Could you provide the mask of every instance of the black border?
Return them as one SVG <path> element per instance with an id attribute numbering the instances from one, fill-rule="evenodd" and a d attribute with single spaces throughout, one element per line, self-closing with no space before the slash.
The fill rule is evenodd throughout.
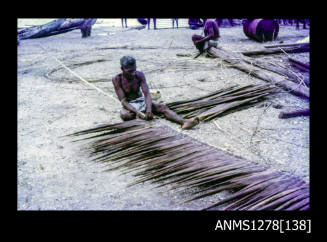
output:
<path id="1" fill-rule="evenodd" d="M 253 236 L 271 234 L 279 234 L 271 231 L 266 232 L 256 231 L 215 231 L 217 220 L 227 220 L 234 219 L 238 220 L 281 219 L 312 219 L 312 234 L 315 234 L 319 232 L 318 226 L 320 222 L 313 215 L 319 213 L 318 205 L 319 195 L 318 191 L 320 183 L 314 182 L 319 176 L 315 174 L 315 169 L 319 170 L 320 164 L 324 161 L 313 154 L 320 148 L 313 145 L 313 136 L 316 119 L 314 115 L 315 109 L 314 105 L 319 105 L 318 96 L 316 87 L 318 82 L 325 82 L 315 74 L 316 70 L 316 58 L 314 53 L 316 41 L 320 37 L 318 32 L 316 36 L 315 30 L 319 31 L 319 22 L 322 21 L 307 13 L 296 15 L 291 14 L 292 18 L 300 15 L 310 19 L 310 40 L 311 44 L 310 59 L 311 73 L 310 77 L 314 84 L 310 86 L 310 110 L 311 108 L 310 124 L 310 210 L 305 212 L 249 212 L 195 211 L 17 211 L 17 161 L 14 167 L 16 173 L 13 177 L 14 183 L 14 187 L 10 190 L 16 192 L 10 197 L 14 199 L 10 204 L 11 211 L 16 225 L 26 231 L 37 228 L 38 231 L 68 231 L 71 229 L 77 233 L 82 234 L 93 229 L 99 232 L 99 234 L 106 234 L 117 231 L 121 233 L 137 232 L 141 234 L 146 234 L 150 231 L 156 231 L 158 235 L 170 234 L 172 231 L 191 234 L 209 232 L 213 233 L 216 239 L 223 234 L 234 234 L 249 235 Z M 72 7 L 71 13 L 56 14 L 56 9 L 52 9 L 49 13 L 44 11 L 40 14 L 31 14 L 32 17 L 49 18 L 54 17 L 80 17 L 82 16 L 104 18 L 102 17 L 115 18 L 123 16 L 134 18 L 141 15 L 147 17 L 195 17 L 199 16 L 208 18 L 213 17 L 213 12 L 221 9 L 220 5 L 216 10 L 212 8 L 207 11 L 199 11 L 199 8 L 192 2 L 187 3 L 193 8 L 186 11 L 179 8 L 168 9 L 163 7 L 161 13 L 158 14 L 148 10 L 142 10 L 144 6 L 152 6 L 153 4 L 144 2 L 140 8 L 140 4 L 136 4 L 138 8 L 137 12 L 133 10 L 133 6 L 129 7 L 128 11 L 122 11 L 123 7 L 116 7 L 112 8 L 107 6 L 103 10 L 74 11 Z M 229 13 L 222 9 L 223 13 L 222 18 L 226 16 L 235 18 L 252 17 L 255 13 L 251 11 L 243 14 L 237 13 Z M 16 18 L 11 20 L 12 25 L 11 29 L 16 31 L 17 27 L 17 18 L 23 18 L 27 17 L 26 10 L 23 5 L 24 13 L 16 15 Z M 13 123 L 17 123 L 17 97 L 10 103 L 14 106 L 9 111 L 16 110 L 11 116 L 16 119 Z M 298 236 L 305 238 L 312 235 L 299 232 L 294 231 L 285 234 Z M 10 39 L 10 43 L 13 48 L 17 48 L 16 32 Z M 272 17 L 279 18 L 288 17 L 291 15 L 283 14 L 277 14 Z M 16 85 L 10 82 L 17 96 L 17 80 Z M 17 58 L 15 59 L 16 67 L 15 74 L 17 79 Z M 17 139 L 16 135 L 16 148 L 18 148 Z M 17 135 L 17 127 L 14 126 Z M 157 5 L 157 9 L 162 7 Z M 17 160 L 17 150 L 16 153 L 16 162 Z"/>

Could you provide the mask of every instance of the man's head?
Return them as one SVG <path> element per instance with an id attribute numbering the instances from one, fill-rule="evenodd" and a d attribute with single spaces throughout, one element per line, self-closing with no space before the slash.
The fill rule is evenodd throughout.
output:
<path id="1" fill-rule="evenodd" d="M 135 76 L 136 72 L 136 62 L 135 58 L 134 58 L 130 56 L 124 56 L 120 59 L 121 69 L 123 71 L 123 75 L 129 79 L 131 79 Z"/>

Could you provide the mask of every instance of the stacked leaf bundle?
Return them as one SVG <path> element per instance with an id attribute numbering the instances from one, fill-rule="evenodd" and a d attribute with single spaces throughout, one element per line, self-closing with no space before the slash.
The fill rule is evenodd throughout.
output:
<path id="1" fill-rule="evenodd" d="M 298 178 L 293 177 L 268 167 L 264 167 L 242 158 L 236 157 L 224 151 L 199 142 L 188 136 L 179 134 L 168 127 L 155 125 L 151 122 L 139 120 L 134 120 L 126 122 L 103 126 L 70 134 L 69 136 L 89 135 L 84 139 L 94 139 L 87 146 L 94 161 L 101 162 L 110 170 L 121 168 L 125 172 L 133 172 L 139 179 L 129 185 L 141 183 L 147 181 L 158 184 L 158 187 L 170 184 L 171 189 L 188 189 L 194 196 L 189 201 L 216 194 L 225 190 L 230 192 L 226 198 L 204 209 L 245 210 L 309 210 L 309 185 Z"/>
<path id="2" fill-rule="evenodd" d="M 222 89 L 205 96 L 189 100 L 181 101 L 174 102 L 166 104 L 169 108 L 173 110 L 178 114 L 183 116 L 183 118 L 191 118 L 196 116 L 203 121 L 207 121 L 229 112 L 238 110 L 242 108 L 252 106 L 261 101 L 268 95 L 276 93 L 278 89 L 276 86 L 268 84 L 263 84 L 259 85 L 249 85 L 242 87 L 238 87 L 238 85 Z"/>

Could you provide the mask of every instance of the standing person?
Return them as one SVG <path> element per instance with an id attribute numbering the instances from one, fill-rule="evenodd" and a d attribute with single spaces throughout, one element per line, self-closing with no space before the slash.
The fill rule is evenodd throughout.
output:
<path id="1" fill-rule="evenodd" d="M 216 21 L 212 19 L 208 19 L 205 23 L 204 28 L 204 34 L 205 36 L 200 35 L 196 35 L 196 34 L 192 36 L 192 40 L 197 49 L 201 52 L 202 52 L 209 48 L 210 47 L 216 47 L 218 44 L 218 40 L 220 37 L 220 35 L 218 25 Z"/>
<path id="2" fill-rule="evenodd" d="M 86 18 L 82 24 L 80 28 L 82 34 L 82 38 L 85 38 L 90 37 L 91 33 L 92 24 L 93 20 L 92 18 Z"/>
<path id="3" fill-rule="evenodd" d="M 176 22 L 177 29 L 178 27 L 178 18 L 172 18 L 172 25 L 174 29 L 174 22 Z"/>
<path id="4" fill-rule="evenodd" d="M 158 29 L 156 27 L 156 18 L 153 18 L 154 29 Z M 149 30 L 150 28 L 150 22 L 151 18 L 147 18 L 148 28 Z"/>
<path id="5" fill-rule="evenodd" d="M 122 109 L 120 115 L 121 118 L 125 121 L 133 119 L 137 117 L 146 120 L 151 120 L 153 117 L 153 113 L 156 114 L 163 115 L 167 119 L 179 124 L 180 124 L 182 129 L 187 129 L 191 128 L 199 123 L 199 119 L 197 117 L 190 119 L 186 120 L 181 117 L 167 107 L 166 105 L 158 103 L 152 100 L 151 96 L 144 74 L 140 71 L 136 71 L 136 61 L 133 57 L 127 56 L 123 56 L 120 60 L 121 67 L 122 73 L 115 76 L 112 80 L 116 93 L 122 105 Z M 143 91 L 144 97 L 142 94 Z"/>
<path id="6" fill-rule="evenodd" d="M 297 31 L 299 28 L 299 24 L 302 23 L 303 25 L 303 29 L 307 29 L 306 26 L 306 19 L 297 19 L 295 20 L 296 26 Z"/>
<path id="7" fill-rule="evenodd" d="M 124 24 L 123 24 L 125 21 L 125 26 L 127 29 L 127 18 L 121 18 L 122 28 L 124 28 Z"/>

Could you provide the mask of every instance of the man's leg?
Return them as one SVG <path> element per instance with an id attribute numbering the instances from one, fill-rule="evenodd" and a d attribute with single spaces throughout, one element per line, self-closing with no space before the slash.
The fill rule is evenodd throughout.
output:
<path id="1" fill-rule="evenodd" d="M 182 125 L 183 123 L 184 125 L 185 120 L 173 111 L 169 109 L 166 105 L 158 103 L 154 101 L 152 101 L 152 109 L 154 114 L 160 114 L 164 115 L 165 118 L 169 120 Z"/>
<path id="2" fill-rule="evenodd" d="M 193 36 L 192 34 L 192 40 L 194 44 L 199 51 L 202 52 L 203 52 L 204 48 L 204 42 L 203 42 L 196 44 L 194 42 L 198 40 L 202 40 L 200 39 L 205 38 L 203 36 L 194 34 Z"/>
<path id="3" fill-rule="evenodd" d="M 153 113 L 157 114 L 161 114 L 164 115 L 165 118 L 176 123 L 180 124 L 183 129 L 187 129 L 191 128 L 199 123 L 199 119 L 197 117 L 195 118 L 190 119 L 186 120 L 184 119 L 176 113 L 168 108 L 166 105 L 158 103 L 154 101 L 152 101 L 152 105 Z"/>
<path id="4" fill-rule="evenodd" d="M 150 29 L 150 18 L 147 18 L 148 25 L 148 29 Z"/>
<path id="5" fill-rule="evenodd" d="M 303 19 L 303 29 L 306 29 L 306 19 Z"/>
<path id="6" fill-rule="evenodd" d="M 156 24 L 156 18 L 153 18 L 154 28 L 155 29 L 157 29 Z"/>
<path id="7" fill-rule="evenodd" d="M 122 109 L 120 113 L 120 117 L 125 121 L 126 121 L 130 120 L 135 119 L 136 115 L 136 114 L 130 111 L 125 109 L 126 108 L 122 108 Z"/>
<path id="8" fill-rule="evenodd" d="M 208 40 L 204 42 L 203 51 L 205 51 L 211 47 L 215 47 L 215 49 L 218 45 L 218 40 Z"/>

